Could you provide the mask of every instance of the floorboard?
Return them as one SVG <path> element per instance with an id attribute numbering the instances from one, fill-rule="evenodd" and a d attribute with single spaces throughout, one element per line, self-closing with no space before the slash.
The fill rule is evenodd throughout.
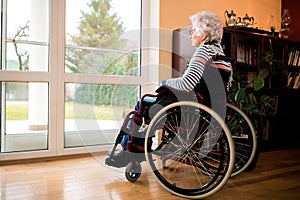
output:
<path id="1" fill-rule="evenodd" d="M 1 188 L 0 195 L 1 199 L 10 200 L 44 200 L 48 199 L 55 200 L 65 199 L 80 200 L 136 200 L 147 200 L 154 199 L 173 200 L 182 199 L 182 198 L 171 194 L 158 184 L 147 167 L 147 162 L 142 162 L 143 172 L 140 178 L 137 182 L 133 183 L 128 182 L 124 175 L 125 168 L 118 169 L 109 167 L 104 164 L 105 155 L 99 155 L 97 156 L 89 156 L 78 158 L 40 162 L 24 163 L 5 165 L 0 166 L 0 184 Z M 300 148 L 264 152 L 260 154 L 256 167 L 251 171 L 247 171 L 237 176 L 230 179 L 222 189 L 215 194 L 205 199 L 208 200 L 271 200 L 281 200 L 283 199 L 296 200 L 300 199 Z"/>

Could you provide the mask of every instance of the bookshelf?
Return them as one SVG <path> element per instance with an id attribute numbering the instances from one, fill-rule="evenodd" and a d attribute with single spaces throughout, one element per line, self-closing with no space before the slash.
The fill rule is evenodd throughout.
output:
<path id="1" fill-rule="evenodd" d="M 288 59 L 287 63 L 288 63 L 289 72 L 287 80 L 287 87 L 290 89 L 300 89 L 300 46 L 298 45 L 293 45 L 293 43 L 289 49 L 288 55 Z"/>
<path id="2" fill-rule="evenodd" d="M 272 105 L 274 109 L 274 117 L 270 117 L 265 121 L 263 129 L 258 131 L 258 136 L 262 150 L 285 148 L 296 146 L 300 146 L 300 142 L 298 142 L 298 131 L 300 127 L 296 117 L 300 111 L 300 61 L 300 42 L 260 33 L 250 32 L 243 30 L 238 30 L 225 27 L 223 39 L 224 49 L 226 55 L 237 58 L 237 63 L 234 69 L 235 78 L 242 84 L 249 84 L 249 80 L 253 80 L 253 76 L 257 75 L 260 67 L 272 62 L 272 67 L 269 71 L 270 75 L 266 81 L 264 88 L 260 91 L 261 95 L 268 95 L 273 98 Z"/>
<path id="3" fill-rule="evenodd" d="M 300 42 L 269 35 L 266 33 L 236 29 L 232 28 L 224 28 L 224 33 L 222 42 L 222 46 L 226 55 L 235 58 L 237 62 L 234 66 L 234 78 L 242 86 L 252 84 L 253 77 L 257 75 L 261 66 L 268 64 L 272 61 L 272 68 L 263 88 L 260 92 L 261 96 L 266 94 L 272 97 L 273 101 L 271 103 L 274 109 L 274 117 L 267 120 L 263 128 L 258 131 L 258 137 L 261 142 L 261 149 L 264 150 L 284 148 L 288 148 L 294 146 L 300 146 L 300 143 L 297 139 L 298 134 L 300 126 L 295 117 L 300 113 Z M 172 57 L 173 77 L 177 77 L 184 72 L 187 64 L 194 51 L 188 36 L 188 31 L 191 27 L 185 27 L 173 31 L 173 53 Z"/>

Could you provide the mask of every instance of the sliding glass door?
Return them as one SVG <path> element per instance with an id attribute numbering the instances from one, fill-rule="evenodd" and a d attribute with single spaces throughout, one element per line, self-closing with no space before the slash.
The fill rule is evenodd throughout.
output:
<path id="1" fill-rule="evenodd" d="M 141 32 L 143 7 L 142 0 L 0 0 L 2 12 L 1 19 L 1 54 L 0 77 L 0 119 L 1 133 L 0 160 L 6 160 L 50 156 L 54 156 L 86 152 L 87 147 L 94 147 L 98 151 L 109 148 L 119 130 L 125 114 L 133 108 L 141 93 L 141 86 L 148 75 L 141 70 L 142 63 Z M 129 4 L 132 9 L 127 9 Z"/>
<path id="2" fill-rule="evenodd" d="M 128 1 L 120 0 L 102 1 L 80 0 L 66 0 L 66 19 L 65 72 L 67 77 L 77 77 L 68 83 L 64 83 L 65 93 L 65 110 L 64 143 L 65 147 L 73 147 L 112 144 L 120 128 L 122 119 L 127 111 L 133 108 L 140 95 L 140 86 L 132 80 L 141 78 L 141 72 L 140 68 L 141 64 L 141 40 L 141 0 L 132 0 Z M 125 9 L 130 1 L 131 9 Z M 126 79 L 131 80 L 124 83 L 122 80 Z"/>
<path id="3" fill-rule="evenodd" d="M 2 19 L 1 36 L 1 70 L 15 74 L 25 76 L 29 73 L 47 73 L 49 70 L 49 0 L 8 0 L 1 2 L 3 11 Z M 11 77 L 9 81 L 1 81 L 1 141 L 1 152 L 15 152 L 22 151 L 43 150 L 48 149 L 48 107 L 49 97 L 48 93 L 49 89 L 48 85 L 48 81 L 44 80 L 37 82 L 29 78 L 25 81 L 18 80 Z"/>

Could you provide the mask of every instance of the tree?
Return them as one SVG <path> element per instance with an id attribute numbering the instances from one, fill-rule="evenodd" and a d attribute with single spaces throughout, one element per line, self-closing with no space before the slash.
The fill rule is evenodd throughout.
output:
<path id="1" fill-rule="evenodd" d="M 11 39 L 15 49 L 15 52 L 18 58 L 19 68 L 20 71 L 27 70 L 28 70 L 28 67 L 29 55 L 27 50 L 22 50 L 22 49 L 18 47 L 18 41 L 21 39 L 27 38 L 29 35 L 29 21 L 27 21 L 25 25 L 23 27 L 19 27 L 19 28 L 16 33 Z"/>
<path id="2" fill-rule="evenodd" d="M 116 13 L 111 13 L 111 0 L 92 0 L 87 4 L 90 9 L 86 11 L 81 10 L 81 16 L 78 29 L 80 34 L 70 36 L 71 42 L 75 44 L 76 48 L 70 47 L 66 49 L 66 65 L 68 69 L 75 73 L 99 74 L 122 75 L 137 75 L 138 53 L 125 50 L 131 47 L 130 46 L 129 42 L 120 38 L 124 31 L 123 25 Z M 111 100 L 114 87 L 112 86 L 109 87 L 101 85 L 97 87 L 82 84 L 77 90 L 76 95 L 74 100 L 81 103 L 89 103 L 102 104 L 106 105 L 112 102 Z"/>
<path id="3" fill-rule="evenodd" d="M 110 4 L 110 0 L 91 0 L 91 2 L 87 4 L 90 9 L 86 12 L 81 9 L 81 16 L 79 25 L 78 29 L 80 33 L 77 35 L 70 35 L 71 42 L 75 44 L 77 48 L 67 48 L 66 55 L 66 66 L 72 71 L 76 73 L 101 73 L 113 57 L 108 49 L 116 49 L 121 48 L 123 41 L 118 38 L 123 32 L 122 23 L 115 13 L 110 14 L 111 5 Z"/>

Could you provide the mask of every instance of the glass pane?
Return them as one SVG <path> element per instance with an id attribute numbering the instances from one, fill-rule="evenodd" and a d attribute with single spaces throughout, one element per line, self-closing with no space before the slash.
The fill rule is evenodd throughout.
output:
<path id="1" fill-rule="evenodd" d="M 49 0 L 7 0 L 5 16 L 2 19 L 2 29 L 4 30 L 5 40 L 5 44 L 1 44 L 3 51 L 3 66 L 0 66 L 2 70 L 31 71 L 48 71 L 48 58 L 49 24 Z"/>
<path id="2" fill-rule="evenodd" d="M 1 109 L 1 120 L 1 152 L 6 152 L 47 149 L 48 147 L 48 83 L 24 82 L 1 82 Z"/>
<path id="3" fill-rule="evenodd" d="M 121 75 L 140 76 L 139 64 L 140 62 L 141 14 L 141 0 L 113 0 L 109 1 L 91 0 L 66 0 L 66 50 L 65 71 L 72 73 L 100 74 Z M 127 8 L 130 3 L 130 9 Z"/>
<path id="4" fill-rule="evenodd" d="M 7 55 L 6 66 L 4 66 L 6 70 L 19 71 L 47 71 L 48 69 L 48 46 L 34 45 L 25 44 L 21 44 L 17 46 L 19 47 L 17 48 L 22 49 L 22 53 L 23 52 L 29 56 L 25 59 L 24 60 L 23 58 L 21 63 L 18 57 L 15 53 L 12 53 Z M 15 51 L 15 47 L 12 43 L 8 43 L 6 47 L 7 47 L 7 52 L 13 52 Z M 30 59 L 29 57 L 30 54 Z M 21 57 L 24 58 L 26 57 Z"/>
<path id="5" fill-rule="evenodd" d="M 110 144 L 114 142 L 116 136 L 123 122 L 124 118 L 129 111 L 133 110 L 135 104 L 138 99 L 141 87 L 132 85 L 127 86 L 125 85 L 107 85 L 85 84 L 79 84 L 69 83 L 65 85 L 65 147 L 72 147 L 96 145 Z"/>

